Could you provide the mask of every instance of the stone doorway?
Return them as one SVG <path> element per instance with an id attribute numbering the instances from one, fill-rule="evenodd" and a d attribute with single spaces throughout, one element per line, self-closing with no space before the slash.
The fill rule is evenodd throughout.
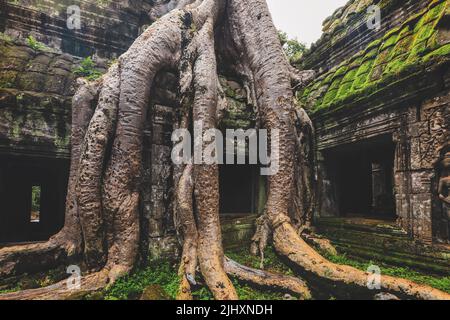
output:
<path id="1" fill-rule="evenodd" d="M 69 160 L 61 159 L 52 159 L 23 156 L 0 156 L 0 201 L 1 205 L 0 214 L 0 244 L 23 242 L 45 241 L 60 230 L 64 223 L 66 189 L 67 189 L 69 166 Z"/>
<path id="2" fill-rule="evenodd" d="M 397 216 L 396 213 L 394 185 L 394 158 L 395 146 L 390 135 L 384 135 L 379 137 L 345 145 L 339 146 L 327 151 L 325 155 L 327 170 L 330 177 L 334 183 L 337 206 L 339 215 L 345 217 L 363 217 L 390 220 L 395 220 Z"/>

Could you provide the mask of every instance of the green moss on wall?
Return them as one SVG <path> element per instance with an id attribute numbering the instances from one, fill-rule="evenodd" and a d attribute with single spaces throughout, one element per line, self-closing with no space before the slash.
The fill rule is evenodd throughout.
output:
<path id="1" fill-rule="evenodd" d="M 322 110 L 328 110 L 341 109 L 346 101 L 364 98 L 387 87 L 391 84 L 407 77 L 421 68 L 426 64 L 440 64 L 450 59 L 449 38 L 446 33 L 445 23 L 439 23 L 449 15 L 449 0 L 433 0 L 423 11 L 407 20 L 404 24 L 389 31 L 382 37 L 370 43 L 365 50 L 359 52 L 308 86 L 300 95 L 300 101 L 313 113 Z M 317 88 L 325 88 L 322 93 Z"/>

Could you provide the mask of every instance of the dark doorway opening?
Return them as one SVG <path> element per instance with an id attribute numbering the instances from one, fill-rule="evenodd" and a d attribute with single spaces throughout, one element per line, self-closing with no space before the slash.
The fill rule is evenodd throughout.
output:
<path id="1" fill-rule="evenodd" d="M 394 158 L 395 146 L 390 135 L 384 135 L 379 137 L 337 147 L 329 150 L 325 153 L 326 165 L 336 188 L 337 202 L 340 215 L 346 217 L 357 216 L 387 219 L 391 220 L 396 218 L 395 206 L 394 183 Z"/>
<path id="2" fill-rule="evenodd" d="M 259 174 L 258 165 L 219 165 L 220 193 L 220 214 L 235 215 L 253 214 L 257 212 L 257 195 Z"/>
<path id="3" fill-rule="evenodd" d="M 65 205 L 65 200 L 68 181 L 69 160 L 63 159 L 54 159 L 20 156 L 0 156 L 0 243 L 7 243 L 41 241 L 47 240 L 61 229 L 64 223 Z"/>

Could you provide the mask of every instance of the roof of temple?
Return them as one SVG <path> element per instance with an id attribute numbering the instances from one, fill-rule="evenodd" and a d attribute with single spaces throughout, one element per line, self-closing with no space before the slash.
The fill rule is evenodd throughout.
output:
<path id="1" fill-rule="evenodd" d="M 323 33 L 320 39 L 312 45 L 311 50 L 304 55 L 302 63 L 305 68 L 314 69 L 318 71 L 323 72 L 340 63 L 347 57 L 363 49 L 373 40 L 381 36 L 390 29 L 399 25 L 413 15 L 419 12 L 427 6 L 430 0 L 350 0 L 346 5 L 338 9 L 329 17 L 323 23 Z M 375 5 L 380 9 L 381 27 L 376 29 L 368 28 L 367 22 L 373 20 L 373 5 Z"/>
<path id="2" fill-rule="evenodd" d="M 387 90 L 400 84 L 405 80 L 423 76 L 426 72 L 448 63 L 450 59 L 450 9 L 448 0 L 429 0 L 427 6 L 418 13 L 410 17 L 400 25 L 392 28 L 370 43 L 362 50 L 350 56 L 340 63 L 321 75 L 298 95 L 301 104 L 313 113 L 319 113 L 332 111 L 350 106 L 371 96 Z M 354 4 L 369 1 L 353 1 Z"/>

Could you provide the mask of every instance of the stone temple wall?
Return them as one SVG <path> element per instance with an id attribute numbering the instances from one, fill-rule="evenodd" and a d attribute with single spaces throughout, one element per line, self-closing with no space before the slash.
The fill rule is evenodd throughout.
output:
<path id="1" fill-rule="evenodd" d="M 95 67 L 100 73 L 104 73 L 112 59 L 125 51 L 147 23 L 151 23 L 148 13 L 151 9 L 152 1 L 64 1 L 38 0 L 0 1 L 0 163 L 8 165 L 17 159 L 26 163 L 46 162 L 58 158 L 65 163 L 61 168 L 67 168 L 70 159 L 71 100 L 77 86 L 75 71 L 86 57 L 94 55 Z M 144 148 L 143 152 L 144 172 L 141 185 L 142 239 L 144 254 L 154 257 L 176 253 L 178 249 L 171 204 L 172 191 L 171 138 L 174 112 L 178 105 L 177 92 L 177 75 L 165 70 L 157 75 L 152 91 L 144 137 Z M 246 96 L 242 87 L 236 82 L 219 77 L 232 107 L 225 117 L 226 126 L 250 126 Z M 66 27 L 67 5 L 79 5 L 82 10 L 82 30 L 73 32 Z M 37 46 L 28 40 L 30 36 L 42 43 Z M 2 192 L 5 181 L 0 181 L 0 199 L 4 196 Z M 227 229 L 232 241 L 234 230 L 232 226 Z M 64 215 L 63 204 L 59 209 L 58 216 Z M 66 176 L 61 172 L 54 172 L 60 176 Z M 249 224 L 248 229 L 253 234 L 253 229 Z M 0 168 L 0 179 L 2 179 L 2 168 Z"/>
<path id="2" fill-rule="evenodd" d="M 104 73 L 112 59 L 125 52 L 149 20 L 150 1 L 24 1 L 0 1 L 0 163 L 0 199 L 6 198 L 7 185 L 12 183 L 4 178 L 9 175 L 3 171 L 13 167 L 16 162 L 29 167 L 31 171 L 43 168 L 60 177 L 57 188 L 66 190 L 68 163 L 70 159 L 71 106 L 72 97 L 77 87 L 75 71 L 85 57 L 95 56 L 95 70 Z M 164 73 L 157 76 L 152 94 L 145 135 L 143 196 L 141 205 L 143 213 L 143 240 L 152 255 L 161 255 L 165 251 L 176 252 L 175 233 L 169 203 L 171 180 L 170 155 L 170 137 L 172 130 L 172 114 L 176 105 L 175 75 Z M 80 5 L 82 17 L 82 30 L 70 31 L 66 25 L 66 15 L 67 5 Z M 61 192 L 57 201 L 63 204 L 54 212 L 44 212 L 43 216 L 53 215 L 58 217 L 58 227 L 62 226 L 60 219 L 64 214 L 64 192 Z M 61 161 L 48 169 L 45 165 L 57 159 Z M 15 208 L 13 202 L 11 210 L 22 211 L 28 208 Z M 27 194 L 27 186 L 19 187 Z M 29 226 L 21 226 L 24 231 L 28 230 Z M 37 42 L 28 40 L 31 35 Z M 25 178 L 24 184 L 31 183 Z"/>
<path id="3" fill-rule="evenodd" d="M 80 58 L 46 48 L 35 50 L 23 39 L 14 40 L 4 39 L 0 41 L 0 160 L 14 156 L 16 160 L 7 160 L 6 165 L 14 161 L 43 162 L 56 159 L 66 162 L 70 160 L 71 110 L 72 97 L 76 89 L 76 77 L 73 70 L 80 66 Z M 175 93 L 176 76 L 166 72 L 157 76 L 150 104 L 144 142 L 144 170 L 142 188 L 143 234 L 147 238 L 142 241 L 147 244 L 153 256 L 159 256 L 166 251 L 173 253 L 177 249 L 170 202 L 172 181 L 170 159 L 171 145 L 172 117 L 177 104 Z M 66 177 L 62 188 L 66 189 L 68 172 L 58 172 L 53 173 Z M 107 65 L 97 65 L 98 71 L 104 71 Z M 68 165 L 64 164 L 64 170 L 68 170 Z M 0 168 L 0 179 L 1 173 L 4 168 Z"/>
<path id="4" fill-rule="evenodd" d="M 0 0 L 0 31 L 13 37 L 27 37 L 31 35 L 48 46 L 69 54 L 83 57 L 95 55 L 107 58 L 114 58 L 125 52 L 140 33 L 151 21 L 148 14 L 152 7 L 152 0 Z M 67 9 L 74 5 L 80 8 L 81 29 L 68 29 L 67 24 L 67 18 L 72 12 Z"/>
<path id="5" fill-rule="evenodd" d="M 389 26 L 396 25 L 383 33 L 373 31 L 372 40 L 361 43 L 359 38 L 346 38 L 347 45 L 359 49 L 352 53 L 335 59 L 340 62 L 324 72 L 297 97 L 311 115 L 316 127 L 320 193 L 319 215 L 339 215 L 343 190 L 337 184 L 330 166 L 337 149 L 350 150 L 368 141 L 373 141 L 387 138 L 394 147 L 393 162 L 393 195 L 395 199 L 397 221 L 411 237 L 426 241 L 448 239 L 448 218 L 437 196 L 437 182 L 440 177 L 439 162 L 449 141 L 449 82 L 450 44 L 449 1 L 421 1 L 420 10 L 411 9 L 407 15 L 409 0 L 401 9 L 403 20 L 393 14 L 392 19 L 401 22 L 382 21 Z M 330 59 L 328 55 L 320 57 L 320 48 L 316 60 L 322 59 L 326 65 Z M 308 55 L 305 59 L 305 66 L 309 62 L 313 68 L 315 63 Z M 352 153 L 347 151 L 347 161 L 351 161 Z M 355 203 L 358 197 L 355 193 Z"/>

